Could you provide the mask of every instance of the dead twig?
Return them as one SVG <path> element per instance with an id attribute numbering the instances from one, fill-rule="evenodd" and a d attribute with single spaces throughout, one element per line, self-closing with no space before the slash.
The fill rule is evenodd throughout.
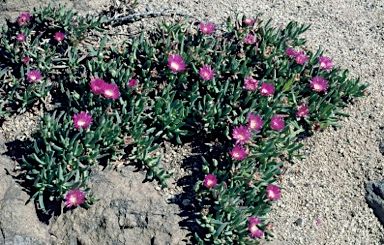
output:
<path id="1" fill-rule="evenodd" d="M 124 15 L 119 14 L 114 16 L 111 18 L 103 22 L 104 25 L 112 25 L 110 26 L 120 25 L 123 23 L 132 23 L 140 20 L 146 18 L 150 18 L 166 16 L 177 16 L 188 17 L 196 20 L 200 22 L 200 20 L 196 17 L 192 15 L 182 13 L 178 12 L 170 12 L 170 10 L 166 9 L 165 10 L 158 12 L 149 11 L 144 13 L 139 13 Z"/>

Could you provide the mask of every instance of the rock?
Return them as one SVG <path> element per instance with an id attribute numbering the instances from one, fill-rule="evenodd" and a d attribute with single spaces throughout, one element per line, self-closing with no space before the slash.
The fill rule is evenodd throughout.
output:
<path id="1" fill-rule="evenodd" d="M 29 196 L 9 173 L 12 173 L 14 166 L 13 161 L 4 155 L 0 155 L 0 231 L 2 235 L 0 238 L 0 244 L 24 245 L 41 244 L 49 244 L 49 238 L 48 227 L 39 221 L 33 201 L 25 205 L 30 196 Z M 0 134 L 0 152 L 4 153 L 4 140 Z"/>
<path id="2" fill-rule="evenodd" d="M 382 155 L 384 155 L 384 141 L 381 141 L 379 144 L 379 150 Z"/>
<path id="3" fill-rule="evenodd" d="M 384 225 L 384 180 L 380 180 L 382 181 L 370 182 L 366 183 L 366 190 L 367 192 L 366 197 L 366 201 L 368 204 L 373 210 L 376 216 L 383 225 Z"/>
<path id="4" fill-rule="evenodd" d="M 150 244 L 186 244 L 187 231 L 178 225 L 183 219 L 178 215 L 181 211 L 176 204 L 167 204 L 162 196 L 155 189 L 156 183 L 142 183 L 145 178 L 144 174 L 140 172 L 135 172 L 132 166 L 125 167 L 121 173 L 114 171 L 103 171 L 96 169 L 92 172 L 91 190 L 99 200 L 89 209 L 78 207 L 63 212 L 56 217 L 51 218 L 47 224 L 42 223 L 39 219 L 47 218 L 37 214 L 34 203 L 25 204 L 30 197 L 9 173 L 13 171 L 14 165 L 13 161 L 7 157 L 0 155 L 0 233 L 0 244 L 24 245 L 55 244 L 81 244 L 85 245 L 96 244 L 125 244 L 129 245 Z M 61 210 L 64 204 L 59 203 L 55 209 Z M 5 143 L 0 136 L 0 149 Z"/>
<path id="5" fill-rule="evenodd" d="M 303 220 L 300 218 L 299 218 L 293 223 L 298 226 L 302 225 Z"/>
<path id="6" fill-rule="evenodd" d="M 145 175 L 135 172 L 129 167 L 123 169 L 121 174 L 113 171 L 107 173 L 100 171 L 94 174 L 92 182 L 92 191 L 101 200 L 97 202 L 88 210 L 81 208 L 77 208 L 68 211 L 59 216 L 53 223 L 49 231 L 53 236 L 52 244 L 125 244 L 129 245 L 148 244 L 186 244 L 181 240 L 185 239 L 187 231 L 178 226 L 183 219 L 177 215 L 181 212 L 176 204 L 167 204 L 154 187 L 155 183 L 141 183 Z"/>

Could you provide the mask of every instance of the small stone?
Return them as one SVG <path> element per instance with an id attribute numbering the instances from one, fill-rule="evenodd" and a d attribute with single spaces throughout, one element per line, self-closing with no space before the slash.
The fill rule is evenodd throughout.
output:
<path id="1" fill-rule="evenodd" d="M 298 218 L 294 223 L 295 225 L 300 226 L 302 225 L 303 220 L 300 218 Z"/>
<path id="2" fill-rule="evenodd" d="M 381 141 L 379 144 L 379 150 L 382 155 L 384 155 L 384 141 Z"/>

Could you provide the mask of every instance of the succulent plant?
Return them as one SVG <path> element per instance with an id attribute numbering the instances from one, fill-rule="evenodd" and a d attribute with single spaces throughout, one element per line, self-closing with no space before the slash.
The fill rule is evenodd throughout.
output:
<path id="1" fill-rule="evenodd" d="M 102 16 L 79 18 L 75 13 L 64 8 L 48 6 L 31 14 L 26 13 L 2 28 L 0 46 L 4 62 L 0 64 L 0 117 L 5 118 L 14 113 L 21 113 L 40 104 L 45 105 L 39 128 L 33 136 L 33 142 L 28 144 L 21 168 L 25 177 L 32 185 L 31 200 L 37 200 L 42 211 L 46 211 L 45 199 L 63 201 L 68 208 L 83 204 L 88 207 L 96 200 L 88 187 L 93 165 L 115 166 L 117 161 L 130 161 L 147 170 L 147 179 L 157 179 L 163 187 L 170 174 L 161 165 L 161 156 L 153 156 L 152 152 L 157 149 L 163 140 L 171 140 L 179 144 L 195 141 L 206 145 L 210 149 L 202 156 L 201 179 L 195 184 L 194 189 L 199 206 L 196 210 L 197 223 L 202 227 L 194 236 L 198 244 L 253 244 L 274 237 L 265 216 L 271 209 L 271 203 L 280 198 L 280 188 L 275 184 L 283 163 L 302 156 L 297 152 L 303 145 L 298 142 L 298 136 L 304 132 L 312 133 L 328 126 L 339 126 L 339 116 L 348 116 L 340 111 L 353 98 L 363 96 L 367 85 L 361 85 L 359 79 L 349 79 L 347 70 L 337 69 L 321 49 L 312 52 L 304 47 L 305 40 L 299 37 L 309 26 L 291 22 L 284 28 L 271 27 L 271 19 L 264 24 L 259 16 L 228 19 L 225 29 L 219 31 L 213 23 L 193 23 L 196 31 L 190 32 L 186 27 L 189 22 L 160 23 L 155 30 L 126 41 L 120 47 L 110 46 L 107 34 L 96 47 L 86 34 L 92 29 L 104 33 L 101 24 L 108 23 Z M 48 110 L 49 105 L 55 108 Z"/>

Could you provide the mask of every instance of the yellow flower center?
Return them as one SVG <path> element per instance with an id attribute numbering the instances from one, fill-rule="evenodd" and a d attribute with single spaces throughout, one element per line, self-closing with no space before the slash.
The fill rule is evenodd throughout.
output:
<path id="1" fill-rule="evenodd" d="M 252 225 L 250 230 L 252 231 L 250 232 L 254 232 L 258 230 L 257 226 L 256 225 Z"/>
<path id="2" fill-rule="evenodd" d="M 106 89 L 105 94 L 109 96 L 113 96 L 114 92 L 113 94 L 113 91 L 109 90 L 107 90 Z"/>
<path id="3" fill-rule="evenodd" d="M 275 197 L 275 193 L 273 191 L 269 191 L 268 193 L 269 197 L 273 199 Z"/>
<path id="4" fill-rule="evenodd" d="M 71 195 L 69 199 L 70 203 L 77 203 L 78 201 L 77 197 L 75 195 Z"/>
<path id="5" fill-rule="evenodd" d="M 84 120 L 80 120 L 77 122 L 78 126 L 82 126 L 85 125 L 86 122 Z"/>
<path id="6" fill-rule="evenodd" d="M 173 68 L 175 70 L 179 70 L 180 67 L 179 64 L 175 63 L 177 62 L 172 62 L 171 64 L 171 68 Z"/>

